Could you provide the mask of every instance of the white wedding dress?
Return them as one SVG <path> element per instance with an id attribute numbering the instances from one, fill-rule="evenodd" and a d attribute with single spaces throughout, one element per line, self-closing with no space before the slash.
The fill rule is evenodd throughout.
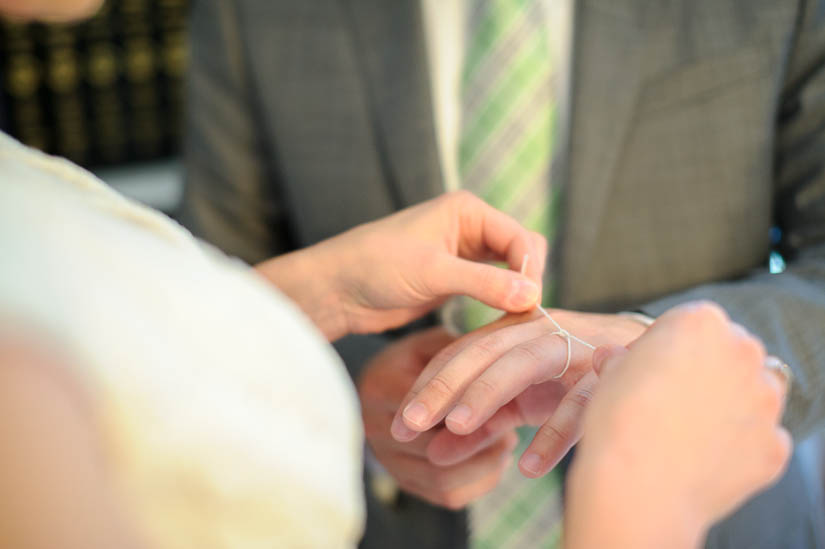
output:
<path id="1" fill-rule="evenodd" d="M 196 241 L 185 229 L 158 213 L 127 200 L 76 166 L 29 149 L 0 133 L 0 324 L 12 322 L 65 349 L 75 375 L 92 394 L 111 460 L 114 480 L 131 516 L 154 547 L 176 549 L 307 547 L 354 547 L 361 534 L 363 515 L 361 472 L 362 435 L 356 397 L 340 360 L 306 317 L 294 305 L 245 266 Z"/>

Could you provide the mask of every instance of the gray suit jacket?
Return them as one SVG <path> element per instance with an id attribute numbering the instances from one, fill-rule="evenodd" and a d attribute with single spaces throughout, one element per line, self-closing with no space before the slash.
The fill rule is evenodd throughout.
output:
<path id="1" fill-rule="evenodd" d="M 563 225 L 553 246 L 552 263 L 563 307 L 599 310 L 636 307 L 654 315 L 679 302 L 700 297 L 717 301 L 791 365 L 796 377 L 785 421 L 798 439 L 809 434 L 825 421 L 825 114 L 825 5 L 817 0 L 579 0 L 575 6 L 570 133 L 554 178 L 564 185 Z M 309 2 L 262 0 L 198 0 L 194 6 L 184 221 L 198 234 L 250 262 L 301 247 L 442 192 L 419 0 L 316 0 Z M 795 460 L 782 481 L 711 532 L 710 547 L 825 547 L 821 511 Z M 782 230 L 780 245 L 789 263 L 779 276 L 766 271 L 772 225 Z"/>

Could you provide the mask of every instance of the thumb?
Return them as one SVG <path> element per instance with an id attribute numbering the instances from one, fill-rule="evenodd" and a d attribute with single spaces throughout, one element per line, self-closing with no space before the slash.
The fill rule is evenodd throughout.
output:
<path id="1" fill-rule="evenodd" d="M 537 304 L 541 298 L 541 288 L 531 279 L 517 272 L 486 264 L 446 255 L 436 268 L 428 272 L 429 286 L 437 297 L 459 294 L 467 295 L 492 307 L 510 312 L 523 312 Z"/>
<path id="2" fill-rule="evenodd" d="M 600 378 L 605 376 L 617 366 L 623 356 L 628 352 L 627 348 L 620 345 L 601 345 L 593 353 L 592 357 L 593 363 L 593 369 Z"/>

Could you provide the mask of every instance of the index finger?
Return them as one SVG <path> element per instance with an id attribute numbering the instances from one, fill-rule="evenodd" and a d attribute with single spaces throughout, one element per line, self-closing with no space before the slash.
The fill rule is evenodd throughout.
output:
<path id="1" fill-rule="evenodd" d="M 404 423 L 408 429 L 419 432 L 428 430 L 443 419 L 451 407 L 470 385 L 492 364 L 509 350 L 523 342 L 539 337 L 547 332 L 547 325 L 540 318 L 530 322 L 508 326 L 482 336 L 459 351 L 453 351 L 452 356 L 439 370 L 427 368 L 428 380 L 422 375 L 410 391 L 411 398 L 401 413 Z"/>
<path id="2" fill-rule="evenodd" d="M 410 429 L 403 420 L 402 413 L 413 399 L 434 376 L 448 363 L 465 349 L 490 333 L 508 326 L 524 322 L 534 317 L 532 312 L 518 314 L 511 314 L 465 335 L 444 348 L 430 362 L 423 370 L 411 388 L 401 401 L 400 405 L 396 412 L 391 427 L 392 435 L 399 441 L 405 442 L 414 439 L 420 431 Z"/>

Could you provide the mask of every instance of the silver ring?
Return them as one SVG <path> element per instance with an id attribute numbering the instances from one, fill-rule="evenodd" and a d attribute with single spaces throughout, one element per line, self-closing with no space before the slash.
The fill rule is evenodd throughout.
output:
<path id="1" fill-rule="evenodd" d="M 790 390 L 793 378 L 793 372 L 787 364 L 777 357 L 769 354 L 765 359 L 764 364 L 766 368 L 779 375 L 784 379 L 787 389 Z"/>

